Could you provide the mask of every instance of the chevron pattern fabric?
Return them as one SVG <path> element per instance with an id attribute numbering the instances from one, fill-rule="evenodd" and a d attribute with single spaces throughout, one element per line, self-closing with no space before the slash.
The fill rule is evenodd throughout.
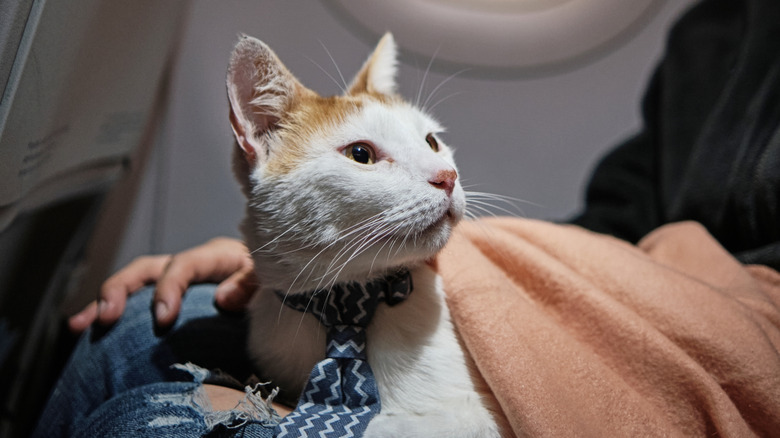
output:
<path id="1" fill-rule="evenodd" d="M 354 283 L 335 286 L 329 290 L 316 290 L 310 293 L 287 296 L 280 292 L 276 293 L 284 303 L 297 311 L 313 313 L 328 330 L 327 339 L 326 358 L 314 367 L 296 409 L 282 420 L 275 430 L 275 437 L 361 437 L 369 422 L 382 409 L 375 377 L 367 361 L 365 329 L 373 317 L 377 306 L 382 302 L 392 306 L 405 300 L 412 291 L 411 275 L 407 269 L 366 284 Z"/>

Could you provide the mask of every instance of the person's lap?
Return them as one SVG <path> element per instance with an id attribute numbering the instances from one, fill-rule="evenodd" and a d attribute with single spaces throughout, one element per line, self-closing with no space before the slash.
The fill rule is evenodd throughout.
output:
<path id="1" fill-rule="evenodd" d="M 154 326 L 151 304 L 152 288 L 142 289 L 130 298 L 122 318 L 110 328 L 92 327 L 82 336 L 51 395 L 34 436 L 116 436 L 128 431 L 141 436 L 198 436 L 212 429 L 214 417 L 210 403 L 202 384 L 212 382 L 239 387 L 252 373 L 245 351 L 247 325 L 243 315 L 225 314 L 213 306 L 214 285 L 201 285 L 190 288 L 184 298 L 181 312 L 174 326 L 167 330 L 160 330 Z M 241 428 L 215 427 L 212 433 L 216 436 L 271 436 L 272 424 L 255 416 L 240 415 L 229 418 L 222 416 L 222 426 L 244 424 Z M 225 373 L 216 374 L 206 370 L 220 370 Z"/>

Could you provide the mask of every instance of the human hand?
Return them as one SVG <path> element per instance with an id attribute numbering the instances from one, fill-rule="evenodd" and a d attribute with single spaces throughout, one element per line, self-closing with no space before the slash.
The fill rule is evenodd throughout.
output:
<path id="1" fill-rule="evenodd" d="M 207 281 L 220 282 L 215 293 L 215 300 L 218 306 L 226 310 L 238 311 L 245 307 L 258 285 L 249 251 L 241 241 L 228 238 L 215 238 L 201 245 L 174 255 L 140 256 L 103 282 L 98 300 L 94 301 L 69 319 L 69 326 L 72 332 L 80 333 L 94 322 L 104 325 L 109 325 L 117 321 L 124 311 L 127 297 L 140 288 L 148 284 L 156 283 L 153 307 L 157 324 L 162 327 L 170 326 L 178 316 L 183 295 L 190 284 Z"/>

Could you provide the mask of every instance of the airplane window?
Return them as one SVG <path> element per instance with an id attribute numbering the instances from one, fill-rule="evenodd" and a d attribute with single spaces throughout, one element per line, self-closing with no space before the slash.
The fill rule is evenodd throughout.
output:
<path id="1" fill-rule="evenodd" d="M 657 11 L 663 0 L 368 0 L 359 1 L 338 0 L 324 0 L 331 10 L 350 30 L 373 40 L 387 30 L 391 30 L 406 56 L 419 58 L 417 63 L 426 63 L 435 55 L 437 65 L 481 70 L 541 74 L 574 67 L 587 63 L 615 49 L 637 32 Z"/>

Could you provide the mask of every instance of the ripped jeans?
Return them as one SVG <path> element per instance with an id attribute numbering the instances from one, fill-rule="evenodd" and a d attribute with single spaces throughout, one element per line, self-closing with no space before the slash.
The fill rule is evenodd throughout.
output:
<path id="1" fill-rule="evenodd" d="M 152 287 L 144 288 L 131 296 L 121 319 L 112 327 L 103 329 L 93 326 L 82 336 L 43 410 L 33 437 L 188 437 L 197 436 L 220 437 L 271 437 L 279 418 L 270 406 L 270 401 L 247 387 L 247 397 L 233 411 L 213 412 L 201 383 L 215 383 L 242 388 L 252 373 L 245 351 L 247 323 L 243 315 L 227 314 L 216 309 L 213 303 L 214 285 L 198 285 L 190 288 L 184 298 L 181 312 L 175 325 L 169 330 L 161 331 L 154 326 L 151 309 Z"/>

